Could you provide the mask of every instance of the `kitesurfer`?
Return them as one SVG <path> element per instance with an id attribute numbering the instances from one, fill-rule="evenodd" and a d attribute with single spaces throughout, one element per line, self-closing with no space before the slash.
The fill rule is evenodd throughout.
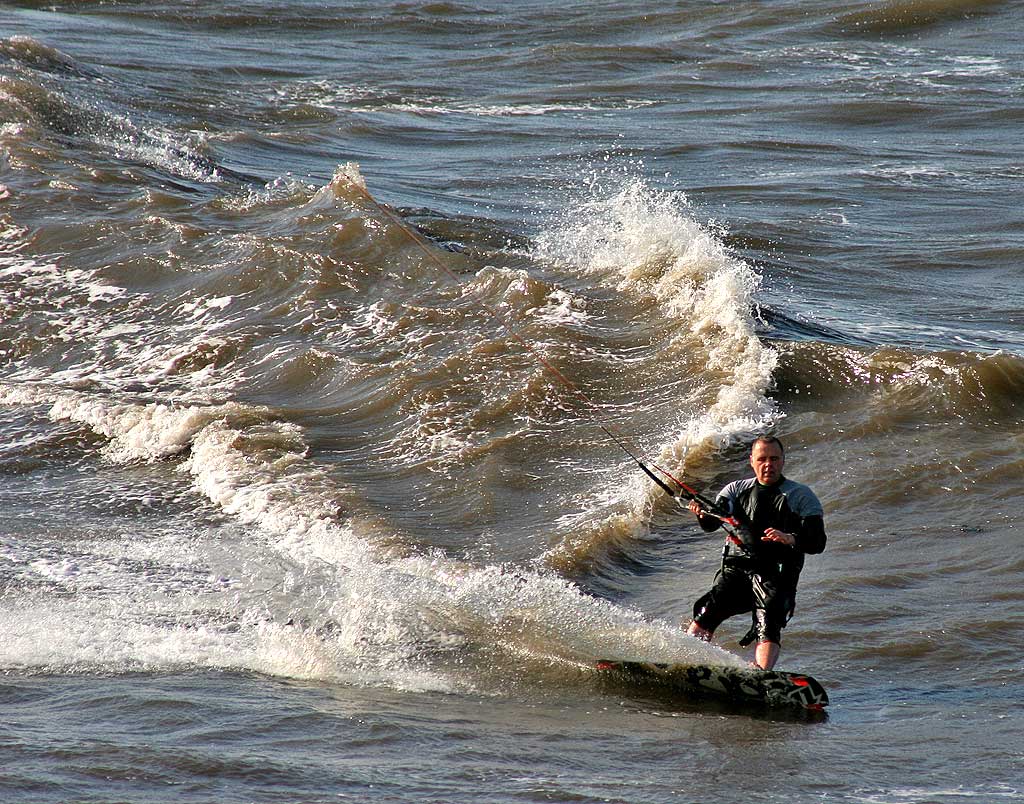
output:
<path id="1" fill-rule="evenodd" d="M 790 480 L 783 475 L 785 452 L 780 439 L 763 435 L 752 442 L 749 461 L 756 477 L 732 482 L 725 486 L 717 497 L 716 506 L 736 520 L 740 525 L 727 539 L 722 565 L 710 591 L 696 601 L 687 633 L 709 641 L 717 627 L 727 618 L 746 612 L 752 612 L 752 627 L 740 644 L 744 646 L 756 641 L 755 664 L 764 669 L 771 669 L 777 660 L 781 642 L 781 632 L 794 612 L 796 587 L 806 554 L 822 553 L 826 544 L 822 505 L 808 486 Z M 687 506 L 707 533 L 722 525 L 722 518 L 705 509 L 696 499 Z"/>

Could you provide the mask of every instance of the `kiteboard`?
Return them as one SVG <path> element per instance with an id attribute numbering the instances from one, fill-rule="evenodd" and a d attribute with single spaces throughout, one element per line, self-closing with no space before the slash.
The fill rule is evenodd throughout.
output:
<path id="1" fill-rule="evenodd" d="M 604 659 L 597 662 L 597 670 L 614 675 L 616 679 L 668 691 L 677 691 L 685 693 L 705 693 L 739 703 L 822 711 L 829 702 L 827 692 L 821 684 L 809 675 L 750 667 L 751 668 L 709 665 L 673 664 Z"/>

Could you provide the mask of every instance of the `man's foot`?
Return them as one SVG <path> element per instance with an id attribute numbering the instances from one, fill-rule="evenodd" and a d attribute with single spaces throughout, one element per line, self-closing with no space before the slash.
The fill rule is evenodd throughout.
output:
<path id="1" fill-rule="evenodd" d="M 703 641 L 710 642 L 713 637 L 713 632 L 703 628 L 695 621 L 691 621 L 687 628 L 687 633 Z"/>

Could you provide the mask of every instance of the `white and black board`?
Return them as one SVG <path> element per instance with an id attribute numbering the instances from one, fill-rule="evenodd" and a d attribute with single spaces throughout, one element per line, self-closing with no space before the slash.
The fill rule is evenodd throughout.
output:
<path id="1" fill-rule="evenodd" d="M 709 665 L 669 664 L 605 659 L 597 662 L 597 670 L 614 674 L 618 679 L 663 689 L 685 692 L 702 692 L 741 703 L 761 704 L 771 707 L 786 707 L 817 711 L 822 710 L 829 702 L 827 693 L 822 685 L 812 677 L 804 674 L 762 669 Z"/>

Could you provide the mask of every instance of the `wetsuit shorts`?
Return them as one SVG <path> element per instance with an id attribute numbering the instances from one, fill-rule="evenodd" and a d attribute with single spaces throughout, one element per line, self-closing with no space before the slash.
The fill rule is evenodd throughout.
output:
<path id="1" fill-rule="evenodd" d="M 726 564 L 718 574 L 711 590 L 694 603 L 694 621 L 702 628 L 713 633 L 723 621 L 735 615 L 752 612 L 752 629 L 740 644 L 747 644 L 755 639 L 759 642 L 768 641 L 781 645 L 781 632 L 794 612 L 796 584 L 793 580 L 774 572 L 762 572 L 733 565 Z"/>

